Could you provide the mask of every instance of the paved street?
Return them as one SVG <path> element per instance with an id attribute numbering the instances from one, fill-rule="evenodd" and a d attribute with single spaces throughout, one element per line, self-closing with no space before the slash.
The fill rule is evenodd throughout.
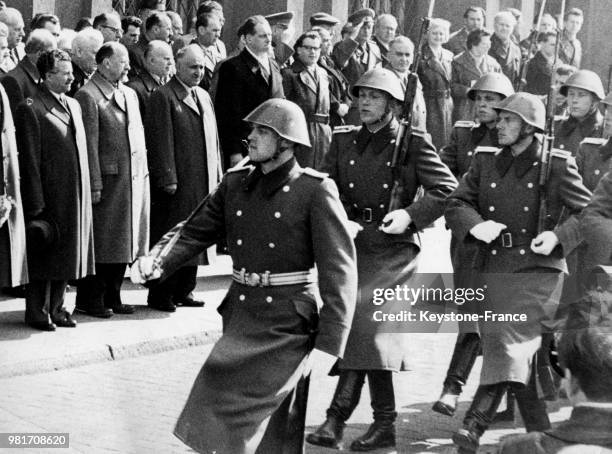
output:
<path id="1" fill-rule="evenodd" d="M 175 422 L 192 384 L 220 329 L 220 320 L 214 309 L 220 302 L 226 280 L 209 277 L 199 283 L 197 295 L 209 301 L 205 309 L 182 308 L 173 314 L 162 314 L 145 309 L 145 290 L 131 288 L 125 292 L 125 302 L 138 304 L 137 316 L 120 316 L 104 321 L 83 317 L 79 318 L 80 326 L 74 330 L 61 330 L 56 333 L 36 333 L 22 326 L 22 301 L 0 301 L 11 310 L 0 315 L 0 386 L 0 432 L 70 432 L 70 449 L 23 449 L 4 452 L 136 453 L 190 453 L 171 433 Z M 438 396 L 456 334 L 414 334 L 410 345 L 411 371 L 395 375 L 398 410 L 398 446 L 396 451 L 382 450 L 376 452 L 420 453 L 427 452 L 451 454 L 455 452 L 450 437 L 458 426 L 477 385 L 479 361 L 466 388 L 458 416 L 450 418 L 433 413 L 429 408 Z M 311 385 L 307 425 L 310 432 L 322 421 L 337 379 L 326 376 L 323 371 L 315 370 Z M 424 237 L 425 250 L 421 270 L 448 270 L 448 236 L 439 223 L 436 228 L 427 231 Z M 371 418 L 367 385 L 359 405 L 344 434 L 347 444 L 366 430 Z M 511 423 L 498 426 L 486 434 L 481 452 L 489 452 L 500 437 L 523 431 Z M 569 408 L 553 408 L 553 421 L 567 418 Z M 330 454 L 337 451 L 307 446 L 308 454 Z M 69 304 L 73 304 L 74 294 L 69 294 Z"/>

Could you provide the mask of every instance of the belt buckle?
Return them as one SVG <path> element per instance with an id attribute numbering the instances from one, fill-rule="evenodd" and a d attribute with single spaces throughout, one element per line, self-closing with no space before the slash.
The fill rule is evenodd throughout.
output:
<path id="1" fill-rule="evenodd" d="M 512 236 L 510 232 L 505 232 L 507 233 L 502 233 L 501 238 L 502 247 L 507 248 L 511 248 L 513 247 Z"/>
<path id="2" fill-rule="evenodd" d="M 261 282 L 261 276 L 257 273 L 248 273 L 250 274 L 245 274 L 245 283 L 247 286 L 254 287 L 260 286 Z"/>
<path id="3" fill-rule="evenodd" d="M 371 223 L 373 218 L 372 217 L 372 209 L 370 208 L 366 208 L 362 210 L 362 220 L 367 223 Z"/>

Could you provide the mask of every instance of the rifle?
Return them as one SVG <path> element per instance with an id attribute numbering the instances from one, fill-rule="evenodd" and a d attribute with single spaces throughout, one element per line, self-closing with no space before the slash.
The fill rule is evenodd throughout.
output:
<path id="1" fill-rule="evenodd" d="M 529 46 L 526 54 L 522 56 L 520 67 L 518 80 L 515 81 L 515 88 L 514 86 L 516 92 L 522 91 L 523 86 L 526 80 L 527 63 L 531 57 L 536 53 L 537 36 L 538 36 L 542 18 L 547 0 L 543 0 L 540 9 L 537 21 L 534 28 L 531 32 L 529 39 Z"/>
<path id="2" fill-rule="evenodd" d="M 422 56 L 422 49 L 425 43 L 427 30 L 428 31 L 435 0 L 430 0 L 428 12 L 427 16 L 423 18 L 418 40 L 417 46 L 415 46 L 415 57 L 408 74 L 406 88 L 402 108 L 399 119 L 399 126 L 395 142 L 391 163 L 391 167 L 393 179 L 393 184 L 390 196 L 388 212 L 393 211 L 402 207 L 402 196 L 404 189 L 401 180 L 401 167 L 406 164 L 410 142 L 413 109 L 416 97 L 419 81 L 417 72 Z M 406 135 L 408 138 L 404 146 Z"/>
<path id="3" fill-rule="evenodd" d="M 550 176 L 551 168 L 551 162 L 550 155 L 553 148 L 554 136 L 554 99 L 555 89 L 552 76 L 546 104 L 546 121 L 545 130 L 542 142 L 541 150 L 538 189 L 539 195 L 538 228 L 538 234 L 548 229 L 548 223 L 549 217 L 548 213 L 547 184 Z M 561 24 L 558 28 L 553 65 L 553 72 L 557 64 L 561 37 Z M 561 19 L 562 21 L 565 9 L 565 0 L 562 0 L 561 7 Z"/>

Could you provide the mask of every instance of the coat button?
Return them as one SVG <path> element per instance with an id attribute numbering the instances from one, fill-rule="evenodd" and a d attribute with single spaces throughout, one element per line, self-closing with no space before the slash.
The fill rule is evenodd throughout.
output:
<path id="1" fill-rule="evenodd" d="M 521 233 L 527 233 L 526 229 L 522 228 L 524 229 L 521 229 Z"/>
<path id="2" fill-rule="evenodd" d="M 288 185 L 284 185 L 286 186 L 283 186 L 282 190 L 285 192 L 289 192 L 290 188 Z"/>
<path id="3" fill-rule="evenodd" d="M 529 182 L 527 185 L 527 187 L 531 189 L 534 186 L 532 182 Z"/>
<path id="4" fill-rule="evenodd" d="M 281 213 L 279 212 L 275 212 L 274 215 L 274 217 L 278 219 L 279 218 L 281 217 Z"/>
<path id="5" fill-rule="evenodd" d="M 494 255 L 498 254 L 497 253 L 497 251 L 498 250 L 495 249 L 491 250 L 491 254 Z"/>
<path id="6" fill-rule="evenodd" d="M 529 207 L 526 206 L 522 209 L 526 212 L 530 211 L 529 210 Z"/>
<path id="7" fill-rule="evenodd" d="M 236 213 L 237 216 L 241 216 L 242 215 L 242 211 L 240 210 L 239 209 Z"/>
<path id="8" fill-rule="evenodd" d="M 239 299 L 240 301 L 244 301 L 245 300 L 245 296 L 246 295 L 243 294 L 239 295 Z"/>
<path id="9" fill-rule="evenodd" d="M 472 151 L 468 151 L 470 152 L 467 152 L 467 156 L 472 156 L 473 152 Z"/>
<path id="10" fill-rule="evenodd" d="M 348 186 L 350 187 L 348 188 L 353 188 L 354 186 L 355 185 L 351 182 L 351 184 L 350 182 Z"/>
<path id="11" fill-rule="evenodd" d="M 564 149 L 564 144 L 560 144 L 559 148 L 562 149 Z"/>
<path id="12" fill-rule="evenodd" d="M 242 246 L 242 239 L 238 239 L 236 242 L 236 244 L 240 246 L 241 244 Z"/>
<path id="13" fill-rule="evenodd" d="M 353 205 L 354 208 L 357 208 L 358 206 L 355 202 Z"/>
<path id="14" fill-rule="evenodd" d="M 538 161 L 534 161 L 533 164 L 533 166 L 538 166 Z"/>
<path id="15" fill-rule="evenodd" d="M 490 213 L 491 212 L 495 211 L 495 207 L 494 206 L 490 206 L 489 209 Z"/>
<path id="16" fill-rule="evenodd" d="M 269 303 L 270 303 L 274 300 L 273 299 L 271 296 L 267 296 L 266 298 L 266 302 Z"/>
<path id="17" fill-rule="evenodd" d="M 355 163 L 355 161 L 354 160 L 350 160 L 349 163 L 350 165 L 354 165 Z"/>
<path id="18" fill-rule="evenodd" d="M 597 168 L 594 172 L 595 175 L 599 175 L 600 174 L 600 170 L 598 169 Z"/>
<path id="19" fill-rule="evenodd" d="M 275 244 L 273 243 L 269 243 L 269 247 L 272 248 L 276 247 L 275 246 Z"/>
<path id="20" fill-rule="evenodd" d="M 491 183 L 490 187 L 492 188 L 496 188 L 496 183 L 494 182 L 492 183 Z"/>
<path id="21" fill-rule="evenodd" d="M 388 189 L 389 186 L 386 182 L 384 185 L 383 183 L 383 188 L 386 189 Z"/>
<path id="22" fill-rule="evenodd" d="M 524 249 L 520 249 L 519 253 L 522 255 L 525 255 L 526 251 Z"/>
<path id="23" fill-rule="evenodd" d="M 379 208 L 384 209 L 385 207 L 385 205 L 384 204 L 380 204 L 379 207 Z"/>
<path id="24" fill-rule="evenodd" d="M 387 162 L 386 164 L 389 168 L 391 166 L 391 162 Z"/>

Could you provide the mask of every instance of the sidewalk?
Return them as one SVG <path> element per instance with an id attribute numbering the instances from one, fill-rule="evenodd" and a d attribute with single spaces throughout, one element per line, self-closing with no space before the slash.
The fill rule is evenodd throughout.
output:
<path id="1" fill-rule="evenodd" d="M 54 332 L 43 332 L 35 330 L 24 324 L 25 299 L 12 299 L 4 295 L 0 296 L 0 378 L 31 374 L 100 362 L 132 357 L 214 342 L 221 335 L 221 319 L 217 316 L 216 308 L 222 299 L 230 282 L 231 262 L 228 256 L 220 256 L 216 265 L 200 267 L 198 271 L 197 295 L 208 303 L 204 308 L 180 307 L 173 314 L 149 309 L 146 302 L 147 289 L 134 285 L 126 279 L 122 289 L 123 303 L 136 305 L 135 315 L 115 315 L 109 319 L 101 319 L 75 313 L 78 324 L 77 328 L 59 328 Z M 76 296 L 75 289 L 71 287 L 66 298 L 66 309 L 73 311 Z"/>

